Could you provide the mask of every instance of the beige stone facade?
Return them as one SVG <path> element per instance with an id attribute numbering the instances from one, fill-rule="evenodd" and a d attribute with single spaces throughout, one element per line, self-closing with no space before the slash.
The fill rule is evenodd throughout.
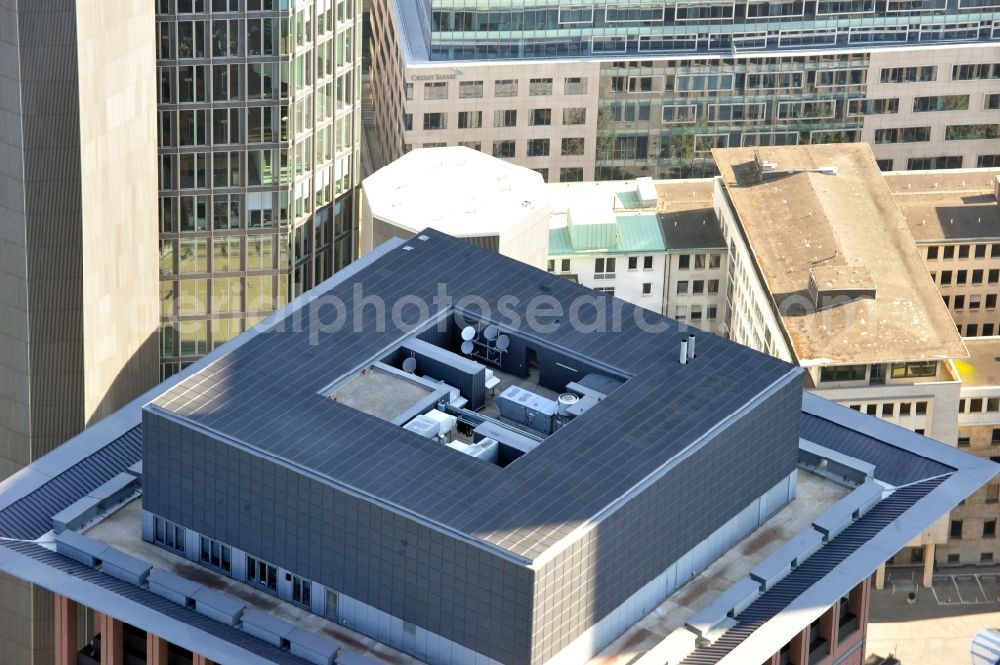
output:
<path id="1" fill-rule="evenodd" d="M 156 103 L 152 3 L 140 0 L 107 3 L 93 0 L 60 3 L 0 2 L 0 267 L 0 479 L 5 478 L 150 387 L 156 381 L 157 273 Z M 51 594 L 19 581 L 0 577 L 0 641 L 4 646 L 3 662 L 12 665 L 47 665 L 53 661 Z"/>

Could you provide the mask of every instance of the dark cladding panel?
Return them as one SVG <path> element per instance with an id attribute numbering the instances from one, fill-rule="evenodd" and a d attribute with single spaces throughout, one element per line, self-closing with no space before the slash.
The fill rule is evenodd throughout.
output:
<path id="1" fill-rule="evenodd" d="M 533 571 L 504 558 L 344 492 L 274 462 L 180 426 L 154 413 L 143 414 L 147 433 L 144 444 L 145 476 L 144 509 L 239 549 L 505 663 L 528 663 L 530 647 Z"/>
<path id="2" fill-rule="evenodd" d="M 599 524 L 582 539 L 547 563 L 539 572 L 535 601 L 536 614 L 547 619 L 536 627 L 532 663 L 543 663 L 569 644 L 577 636 L 606 615 L 796 469 L 798 451 L 796 433 L 799 428 L 801 381 L 789 382 L 759 406 L 729 426 L 697 452 Z M 557 608 L 545 615 L 543 607 Z"/>

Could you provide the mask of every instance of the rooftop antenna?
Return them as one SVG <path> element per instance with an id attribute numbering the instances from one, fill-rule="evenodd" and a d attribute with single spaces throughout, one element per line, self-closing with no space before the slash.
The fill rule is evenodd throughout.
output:
<path id="1" fill-rule="evenodd" d="M 462 329 L 461 333 L 461 337 L 463 341 L 470 341 L 474 339 L 476 335 L 476 329 L 472 326 L 467 326 Z"/>
<path id="2" fill-rule="evenodd" d="M 461 345 L 461 352 L 466 355 L 468 355 L 472 353 L 474 346 L 473 342 L 470 340 L 464 340 Z"/>
<path id="3" fill-rule="evenodd" d="M 416 358 L 412 356 L 405 358 L 402 364 L 402 369 L 407 373 L 412 374 L 416 371 L 417 363 Z"/>

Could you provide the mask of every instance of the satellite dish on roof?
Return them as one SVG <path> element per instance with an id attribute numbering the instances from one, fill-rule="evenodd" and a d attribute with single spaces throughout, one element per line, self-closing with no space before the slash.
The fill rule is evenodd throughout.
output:
<path id="1" fill-rule="evenodd" d="M 470 339 L 462 342 L 461 348 L 461 352 L 466 355 L 470 354 L 473 350 L 473 343 Z"/>
<path id="2" fill-rule="evenodd" d="M 484 331 L 484 335 L 488 341 L 492 341 L 498 337 L 499 331 L 497 327 L 493 325 L 488 325 Z"/>
<path id="3" fill-rule="evenodd" d="M 506 335 L 501 334 L 497 339 L 496 344 L 496 348 L 500 351 L 505 351 L 509 348 L 510 344 L 510 338 Z"/>
<path id="4" fill-rule="evenodd" d="M 415 372 L 417 366 L 417 362 L 415 358 L 411 356 L 404 359 L 402 365 L 402 369 L 406 372 L 411 374 Z"/>
<path id="5" fill-rule="evenodd" d="M 468 341 L 474 339 L 476 332 L 474 326 L 467 326 L 461 330 L 461 337 L 464 341 Z"/>

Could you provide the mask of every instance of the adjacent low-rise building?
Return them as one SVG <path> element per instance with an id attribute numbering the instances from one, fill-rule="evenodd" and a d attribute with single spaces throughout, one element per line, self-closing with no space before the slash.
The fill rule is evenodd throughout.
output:
<path id="1" fill-rule="evenodd" d="M 726 332 L 731 339 L 805 367 L 811 390 L 842 403 L 862 400 L 879 405 L 874 413 L 942 441 L 955 442 L 960 381 L 948 361 L 968 356 L 966 349 L 921 260 L 909 232 L 867 145 L 854 145 L 716 150 L 721 175 L 716 181 L 714 205 L 731 250 Z"/>
<path id="2" fill-rule="evenodd" d="M 958 447 L 973 454 L 1000 462 L 1000 354 L 1000 337 L 988 338 L 966 339 L 965 343 L 970 355 L 968 359 L 954 361 L 962 381 L 962 389 L 959 407 Z M 1000 512 L 1000 477 L 994 479 L 970 497 L 951 512 L 948 542 L 942 546 L 937 558 L 940 565 L 992 564 L 1000 559 L 1000 547 L 997 540 L 996 527 Z"/>
<path id="3" fill-rule="evenodd" d="M 715 173 L 711 153 L 714 148 L 868 142 L 884 170 L 995 166 L 1000 152 L 1000 131 L 995 114 L 1000 102 L 995 85 L 1000 59 L 995 28 L 997 7 L 979 2 L 762 2 L 640 3 L 611 0 L 586 3 L 539 1 L 528 6 L 504 1 L 373 0 L 371 89 L 377 136 L 371 147 L 376 160 L 385 164 L 411 149 L 440 145 L 468 145 L 543 173 L 549 182 L 652 178 L 709 177 Z"/>
<path id="4" fill-rule="evenodd" d="M 654 181 L 648 177 L 637 180 L 554 184 L 548 186 L 551 212 L 548 271 L 573 279 L 584 285 L 707 331 L 722 332 L 725 298 L 727 251 L 718 221 L 711 206 L 711 180 Z"/>
<path id="5" fill-rule="evenodd" d="M 878 564 L 996 474 L 994 463 L 802 392 L 801 368 L 606 297 L 594 306 L 593 291 L 428 228 L 409 241 L 391 240 L 274 315 L 0 485 L 0 570 L 55 591 L 56 663 L 190 662 L 203 664 L 566 663 L 625 658 L 637 663 L 862 663 L 872 575 Z M 584 324 L 620 312 L 618 329 L 582 329 L 571 313 L 580 297 L 592 308 Z M 371 298 L 418 313 L 385 326 Z M 353 312 L 365 297 L 358 319 L 337 321 L 338 304 Z M 434 301 L 439 284 L 447 284 L 454 302 Z"/>
<path id="6" fill-rule="evenodd" d="M 432 228 L 539 268 L 545 266 L 549 217 L 548 198 L 543 178 L 536 172 L 464 147 L 416 149 L 364 179 L 362 186 L 362 253 L 366 253 L 393 237 L 410 237 L 424 228 Z"/>
<path id="7" fill-rule="evenodd" d="M 992 336 L 1000 333 L 1000 316 L 997 299 L 1000 294 L 1000 213 L 997 196 L 999 171 L 992 169 L 979 170 L 943 171 L 886 174 L 886 180 L 894 200 L 901 211 L 929 271 L 961 334 L 965 337 Z"/>

